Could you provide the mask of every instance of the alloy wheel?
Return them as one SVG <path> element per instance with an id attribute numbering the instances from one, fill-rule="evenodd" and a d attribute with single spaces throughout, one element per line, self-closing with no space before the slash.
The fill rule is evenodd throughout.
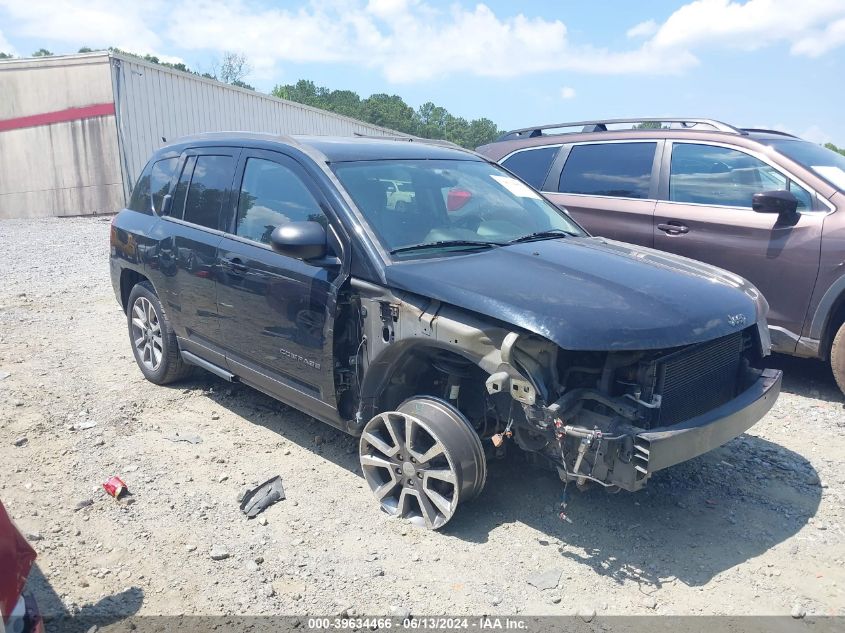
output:
<path id="1" fill-rule="evenodd" d="M 483 487 L 486 476 L 486 466 L 480 440 L 468 421 L 448 403 L 434 398 L 416 398 L 406 402 L 398 410 L 377 414 L 365 427 L 361 438 L 359 455 L 364 476 L 384 511 L 391 515 L 406 518 L 412 523 L 438 530 L 451 519 L 460 503 L 477 495 Z"/>
<path id="2" fill-rule="evenodd" d="M 141 296 L 136 299 L 132 307 L 132 339 L 138 357 L 145 367 L 152 371 L 156 371 L 161 364 L 163 354 L 161 324 L 156 311 L 151 301 L 145 297 Z"/>

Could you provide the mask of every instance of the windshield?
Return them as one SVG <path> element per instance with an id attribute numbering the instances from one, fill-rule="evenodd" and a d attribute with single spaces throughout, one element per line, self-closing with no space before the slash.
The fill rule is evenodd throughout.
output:
<path id="1" fill-rule="evenodd" d="M 839 189 L 845 190 L 845 156 L 819 145 L 804 140 L 775 140 L 768 143 L 789 158 L 810 169 Z"/>
<path id="2" fill-rule="evenodd" d="M 568 234 L 585 235 L 584 231 L 570 218 L 526 185 L 495 165 L 480 161 L 452 160 L 386 160 L 346 162 L 333 165 L 335 173 L 386 249 L 392 253 L 408 253 L 401 256 L 416 256 L 427 249 L 424 245 L 439 253 L 504 244 L 532 234 L 544 233 L 544 238 L 564 237 Z"/>

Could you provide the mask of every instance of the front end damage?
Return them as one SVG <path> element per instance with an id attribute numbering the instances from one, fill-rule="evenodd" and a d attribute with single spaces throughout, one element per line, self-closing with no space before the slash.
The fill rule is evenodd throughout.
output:
<path id="1" fill-rule="evenodd" d="M 395 408 L 411 397 L 428 394 L 450 404 L 463 415 L 483 441 L 488 455 L 501 454 L 512 442 L 538 460 L 555 468 L 565 482 L 636 491 L 644 486 L 653 472 L 710 451 L 744 432 L 766 414 L 779 395 L 782 372 L 760 368 L 770 349 L 764 320 L 715 339 L 682 346 L 634 351 L 565 351 L 544 337 L 415 295 L 395 293 L 365 282 L 353 282 L 352 291 L 344 300 L 356 316 L 354 329 L 338 339 L 346 342 L 349 367 L 338 369 L 338 389 L 352 422 L 349 430 L 359 433 L 370 418 Z"/>
<path id="2" fill-rule="evenodd" d="M 521 415 L 514 415 L 507 429 L 521 448 L 532 451 L 555 465 L 563 481 L 574 481 L 581 487 L 591 483 L 633 491 L 643 487 L 652 473 L 710 451 L 744 432 L 766 414 L 774 403 L 780 390 L 781 372 L 759 368 L 762 355 L 756 326 L 711 341 L 675 348 L 629 352 L 573 353 L 558 349 L 553 371 L 539 372 L 517 336 L 504 351 L 502 369 L 486 379 L 488 394 L 508 393 L 521 404 Z"/>

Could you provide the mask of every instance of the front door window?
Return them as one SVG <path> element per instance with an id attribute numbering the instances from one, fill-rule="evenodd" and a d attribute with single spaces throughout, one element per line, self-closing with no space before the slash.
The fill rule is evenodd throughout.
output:
<path id="1" fill-rule="evenodd" d="M 275 228 L 289 222 L 314 221 L 327 226 L 327 221 L 317 201 L 300 179 L 290 168 L 276 162 L 250 156 L 246 163 L 239 197 L 236 230 L 236 235 L 258 242 L 269 244 L 271 234 Z"/>
<path id="2" fill-rule="evenodd" d="M 777 190 L 789 190 L 799 199 L 798 210 L 806 210 L 812 207 L 810 193 L 793 182 L 772 166 L 744 152 L 724 147 L 686 143 L 675 143 L 672 150 L 669 190 L 669 200 L 677 202 L 722 206 L 751 207 L 753 195 L 762 191 Z"/>

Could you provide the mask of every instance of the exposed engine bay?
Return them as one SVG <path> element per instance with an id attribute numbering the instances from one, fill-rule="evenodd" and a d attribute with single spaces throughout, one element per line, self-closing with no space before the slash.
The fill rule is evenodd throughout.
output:
<path id="1" fill-rule="evenodd" d="M 594 483 L 613 490 L 638 490 L 661 464 L 651 464 L 651 449 L 647 434 L 668 430 L 704 416 L 734 399 L 760 377 L 760 359 L 769 352 L 756 324 L 713 340 L 679 347 L 638 351 L 566 351 L 544 338 L 414 295 L 397 296 L 367 282 L 353 282 L 353 290 L 343 300 L 344 323 L 353 325 L 337 332 L 335 358 L 349 358 L 335 369 L 341 412 L 350 422 L 353 434 L 376 414 L 393 409 L 408 398 L 424 394 L 447 401 L 466 418 L 483 441 L 488 454 L 500 454 L 513 444 L 557 470 L 562 480 L 585 487 Z"/>

